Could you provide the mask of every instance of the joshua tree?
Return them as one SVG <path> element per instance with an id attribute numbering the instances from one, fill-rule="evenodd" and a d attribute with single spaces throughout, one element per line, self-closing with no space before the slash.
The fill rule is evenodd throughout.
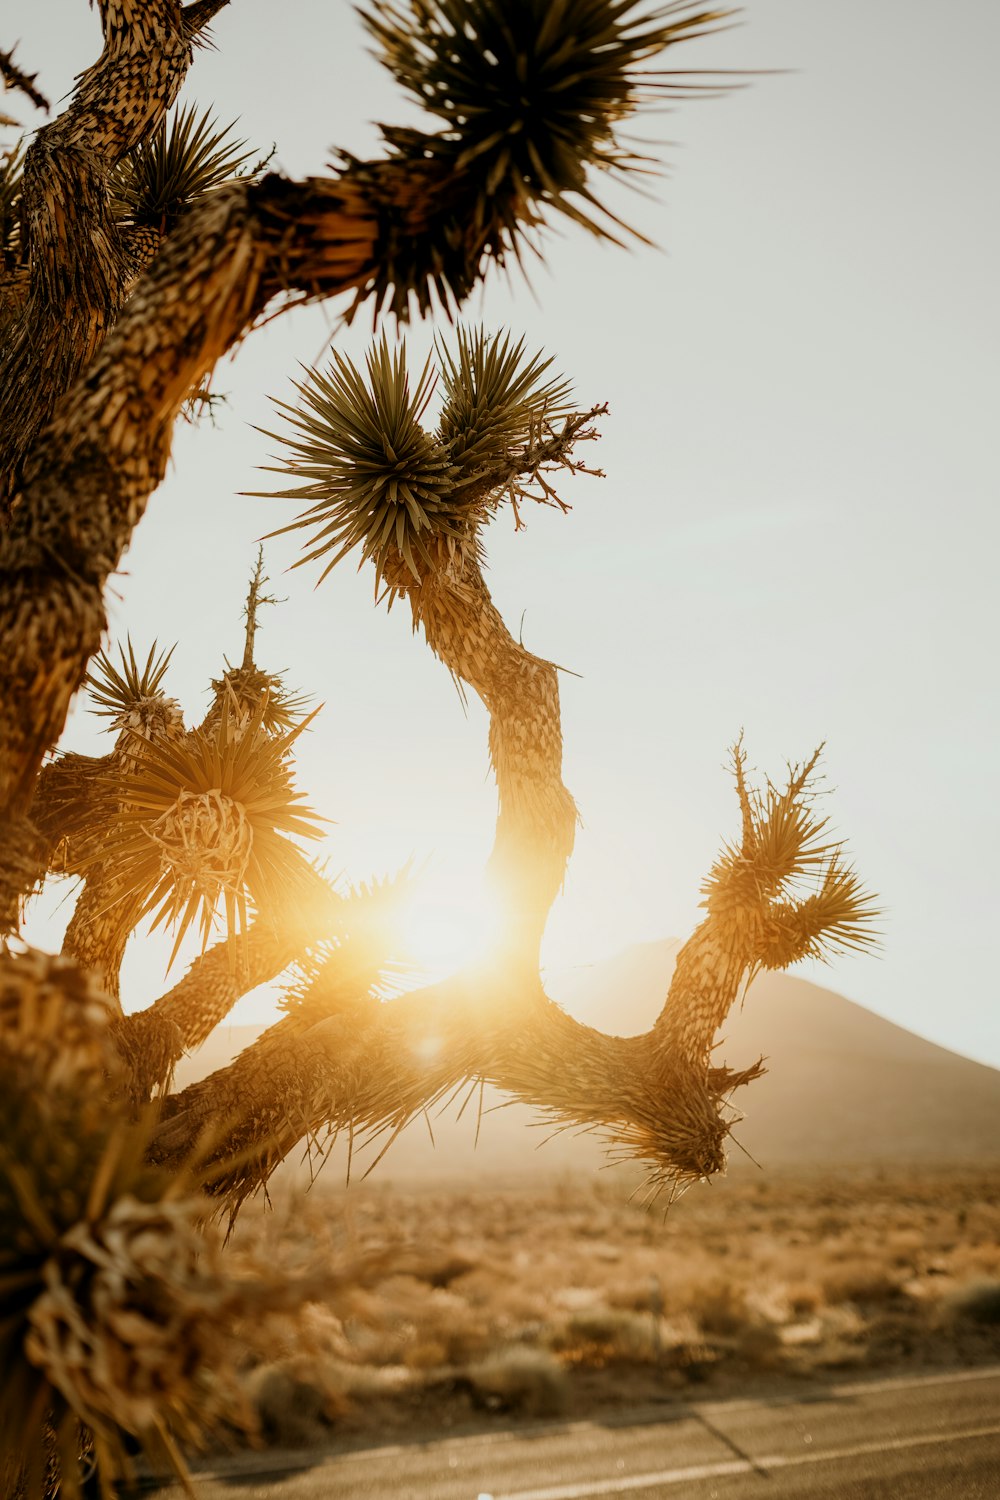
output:
<path id="1" fill-rule="evenodd" d="M 503 505 L 555 504 L 558 470 L 577 470 L 603 407 L 579 407 L 547 361 L 506 336 L 462 328 L 436 348 L 440 413 L 428 419 L 433 370 L 408 378 L 404 350 L 378 340 L 362 372 L 340 357 L 309 374 L 285 415 L 279 463 L 325 571 L 357 548 L 389 602 L 404 599 L 433 653 L 485 702 L 500 805 L 490 871 L 504 923 L 494 953 L 474 969 L 384 1003 L 394 957 L 387 915 L 395 889 L 335 891 L 302 849 L 318 822 L 293 786 L 291 760 L 306 708 L 255 661 L 255 629 L 265 582 L 259 565 L 250 587 L 244 657 L 219 675 L 204 722 L 189 728 L 165 690 L 168 656 L 102 653 L 105 587 L 165 470 L 174 422 L 224 351 L 278 307 L 347 292 L 398 319 L 460 304 L 489 260 L 514 257 L 560 213 L 598 234 L 610 233 L 593 182 L 639 165 L 615 133 L 644 98 L 679 84 L 645 70 L 657 53 L 710 27 L 721 13 L 607 0 L 411 0 L 373 5 L 364 18 L 384 64 L 438 122 L 431 131 L 383 127 L 384 156 L 368 162 L 344 155 L 329 177 L 297 182 L 249 166 L 249 156 L 204 119 L 167 115 L 220 0 L 99 0 L 105 47 L 62 112 L 0 170 L 0 507 L 0 929 L 9 936 L 0 967 L 0 1445 L 7 1490 L 43 1493 L 57 1471 L 71 1494 L 81 1446 L 112 1476 L 123 1462 L 122 1431 L 166 1449 L 222 1408 L 222 1386 L 206 1386 L 235 1309 L 280 1300 L 283 1288 L 232 1284 L 205 1221 L 236 1211 L 296 1142 L 330 1131 L 387 1141 L 429 1104 L 491 1082 L 563 1123 L 599 1130 L 615 1150 L 642 1163 L 654 1193 L 721 1169 L 734 1091 L 762 1071 L 712 1063 L 714 1033 L 754 972 L 869 940 L 872 907 L 808 796 L 817 756 L 759 792 L 749 786 L 741 747 L 733 755 L 741 828 L 704 883 L 706 917 L 682 950 L 662 1014 L 649 1035 L 625 1041 L 576 1024 L 545 996 L 538 976 L 538 944 L 572 850 L 577 808 L 563 783 L 557 668 L 514 641 L 493 605 L 482 570 L 485 525 Z M 228 1068 L 177 1094 L 170 1081 L 179 1056 L 205 1038 L 243 992 L 287 974 L 284 1017 Z M 203 952 L 172 989 L 144 1009 L 122 1010 L 118 976 L 126 939 L 144 919 L 202 933 Z M 25 950 L 16 938 L 21 903 L 53 873 L 84 881 L 60 957 Z M 54 751 L 72 697 L 85 683 L 116 737 L 104 758 Z M 5 55 L 3 79 L 39 103 L 36 84 Z M 217 910 L 227 935 L 209 947 Z"/>

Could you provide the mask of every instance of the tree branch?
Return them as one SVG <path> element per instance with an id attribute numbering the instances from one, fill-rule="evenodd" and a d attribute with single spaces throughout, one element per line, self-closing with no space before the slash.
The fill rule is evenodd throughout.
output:
<path id="1" fill-rule="evenodd" d="M 410 1119 L 468 1085 L 486 1081 L 544 1112 L 554 1123 L 595 1131 L 618 1154 L 639 1160 L 656 1182 L 688 1180 L 719 1170 L 729 1123 L 723 1117 L 724 1101 L 733 1088 L 759 1075 L 759 1064 L 739 1075 L 720 1068 L 701 1078 L 655 1051 L 648 1037 L 611 1037 L 575 1022 L 544 995 L 537 981 L 526 974 L 503 986 L 481 972 L 384 1004 L 338 995 L 325 1014 L 293 1012 L 264 1034 L 229 1067 L 173 1096 L 153 1149 L 153 1158 L 170 1165 L 223 1119 L 231 1124 L 221 1136 L 214 1135 L 211 1159 L 217 1166 L 210 1189 L 231 1212 L 264 1181 L 296 1142 L 327 1130 L 347 1132 L 358 1147 L 392 1140 Z"/>
<path id="2" fill-rule="evenodd" d="M 0 517 L 13 508 L 22 462 L 63 394 L 92 357 L 116 317 L 135 269 L 134 256 L 123 244 L 109 204 L 107 173 L 157 125 L 179 92 L 192 56 L 177 0 L 147 0 L 138 23 L 134 6 L 118 0 L 101 0 L 105 45 L 100 59 L 82 74 L 67 110 L 37 133 L 25 155 L 22 191 L 25 250 L 30 276 L 28 294 L 11 325 L 0 369 L 0 386 L 5 392 L 4 420 L 0 430 Z"/>
<path id="3" fill-rule="evenodd" d="M 312 298 L 354 289 L 361 298 L 377 287 L 384 273 L 385 238 L 405 235 L 411 248 L 423 239 L 425 260 L 433 264 L 433 237 L 463 223 L 459 186 L 430 161 L 390 159 L 373 165 L 356 164 L 340 178 L 294 183 L 272 175 L 255 184 L 236 182 L 191 211 L 172 234 L 130 298 L 113 332 L 90 362 L 87 379 L 68 394 L 23 471 L 22 498 L 6 536 L 0 536 L 0 699 L 12 707 L 0 719 L 0 819 L 26 816 L 42 757 L 60 734 L 69 705 L 104 630 L 103 590 L 167 465 L 173 420 L 187 394 L 279 292 Z M 483 249 L 495 234 L 489 226 L 463 227 L 460 242 L 469 273 L 480 274 Z M 21 823 L 5 843 L 23 845 L 25 833 Z M 3 865 L 5 837 L 0 825 L 0 873 Z"/>

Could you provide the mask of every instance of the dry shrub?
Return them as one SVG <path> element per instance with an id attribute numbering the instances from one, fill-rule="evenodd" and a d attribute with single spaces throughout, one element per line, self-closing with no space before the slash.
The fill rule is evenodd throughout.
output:
<path id="1" fill-rule="evenodd" d="M 444 1253 L 430 1254 L 416 1262 L 411 1268 L 412 1276 L 436 1289 L 448 1289 L 453 1281 L 465 1276 L 477 1266 L 477 1261 L 466 1256 Z"/>
<path id="2" fill-rule="evenodd" d="M 1000 1280 L 976 1280 L 954 1290 L 948 1300 L 949 1308 L 956 1317 L 983 1325 L 1000 1325 Z"/>
<path id="3" fill-rule="evenodd" d="M 255 1411 L 261 1437 L 270 1445 L 293 1448 L 308 1446 L 323 1440 L 328 1433 L 331 1424 L 346 1408 L 346 1401 L 287 1364 L 276 1363 L 257 1367 L 247 1378 L 246 1390 Z"/>
<path id="4" fill-rule="evenodd" d="M 901 1282 L 898 1273 L 883 1260 L 877 1260 L 873 1256 L 842 1261 L 822 1272 L 820 1280 L 827 1299 L 832 1304 L 847 1302 L 867 1303 L 891 1300 L 901 1293 Z"/>
<path id="5" fill-rule="evenodd" d="M 552 1347 L 577 1357 L 578 1362 L 606 1362 L 611 1359 L 648 1361 L 656 1357 L 660 1346 L 659 1326 L 650 1315 L 602 1306 L 596 1306 L 575 1312 L 549 1336 Z"/>
<path id="6" fill-rule="evenodd" d="M 451 1363 L 448 1350 L 444 1344 L 434 1339 L 424 1339 L 412 1345 L 406 1350 L 404 1363 L 409 1370 L 424 1371 L 438 1369 Z"/>
<path id="7" fill-rule="evenodd" d="M 747 1307 L 745 1290 L 731 1281 L 716 1277 L 691 1286 L 687 1300 L 704 1333 L 726 1338 L 733 1337 L 742 1332 L 750 1320 Z"/>
<path id="8" fill-rule="evenodd" d="M 638 1312 L 649 1311 L 659 1307 L 665 1300 L 657 1279 L 649 1276 L 639 1279 L 630 1280 L 607 1289 L 606 1300 L 611 1307 Z"/>
<path id="9" fill-rule="evenodd" d="M 824 1304 L 824 1294 L 822 1289 L 815 1281 L 801 1280 L 786 1285 L 784 1289 L 785 1299 L 790 1312 L 795 1318 L 803 1318 L 814 1313 Z"/>
<path id="10" fill-rule="evenodd" d="M 469 1367 L 466 1373 L 473 1390 L 483 1405 L 493 1410 L 536 1416 L 554 1416 L 565 1410 L 568 1397 L 568 1382 L 564 1369 L 548 1351 L 524 1345 L 512 1345 Z"/>
<path id="11" fill-rule="evenodd" d="M 777 1328 L 765 1323 L 757 1323 L 742 1329 L 738 1337 L 737 1350 L 738 1357 L 747 1365 L 754 1369 L 763 1370 L 774 1370 L 785 1364 L 785 1345 Z"/>

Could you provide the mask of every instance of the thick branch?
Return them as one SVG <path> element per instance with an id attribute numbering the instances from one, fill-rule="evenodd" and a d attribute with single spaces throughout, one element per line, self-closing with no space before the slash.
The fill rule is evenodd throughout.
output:
<path id="1" fill-rule="evenodd" d="M 557 668 L 532 654 L 512 638 L 490 597 L 479 563 L 470 547 L 457 559 L 445 560 L 417 583 L 402 565 L 391 582 L 409 597 L 415 625 L 422 625 L 430 648 L 456 676 L 475 688 L 490 713 L 490 754 L 498 785 L 499 805 L 496 837 L 491 863 L 516 949 L 526 962 L 537 964 L 538 950 L 550 907 L 562 884 L 575 836 L 577 809 L 561 778 L 562 744 Z"/>
<path id="2" fill-rule="evenodd" d="M 204 1132 L 231 1121 L 223 1136 L 213 1135 L 212 1160 L 219 1164 L 213 1189 L 232 1207 L 262 1182 L 299 1139 L 327 1129 L 349 1132 L 356 1144 L 392 1139 L 409 1119 L 466 1085 L 486 1081 L 547 1113 L 555 1122 L 598 1131 L 612 1147 L 640 1160 L 655 1177 L 698 1177 L 719 1169 L 728 1124 L 720 1117 L 720 1098 L 759 1070 L 736 1076 L 719 1069 L 703 1081 L 659 1056 L 647 1036 L 626 1039 L 604 1035 L 572 1020 L 529 979 L 503 991 L 479 973 L 380 1006 L 366 999 L 332 1006 L 325 1019 L 292 1011 L 226 1069 L 172 1097 L 153 1153 L 160 1161 L 178 1162 Z"/>
<path id="3" fill-rule="evenodd" d="M 0 516 L 13 505 L 22 463 L 60 398 L 85 367 L 116 318 L 135 267 L 133 254 L 123 246 L 109 203 L 107 173 L 157 125 L 177 95 L 192 57 L 177 0 L 147 0 L 138 18 L 133 5 L 110 0 L 100 7 L 106 42 L 100 60 L 82 74 L 68 108 L 38 133 L 25 154 L 22 216 L 30 278 L 28 295 L 10 328 L 0 372 L 5 405 L 0 437 Z"/>
<path id="4" fill-rule="evenodd" d="M 353 289 L 366 295 L 381 274 L 384 234 L 418 236 L 462 224 L 454 178 L 433 182 L 435 164 L 394 159 L 369 166 L 359 163 L 341 178 L 293 183 L 271 175 L 258 184 L 235 183 L 192 211 L 166 242 L 81 382 L 68 396 L 24 467 L 23 500 L 0 547 L 0 703 L 0 819 L 24 819 L 41 761 L 62 730 L 68 706 L 104 630 L 103 590 L 167 465 L 173 421 L 186 395 L 278 292 L 296 289 L 311 297 Z M 464 257 L 477 268 L 490 233 L 482 227 L 459 231 Z M 24 841 L 23 823 L 6 835 L 0 825 L 0 874 Z"/>

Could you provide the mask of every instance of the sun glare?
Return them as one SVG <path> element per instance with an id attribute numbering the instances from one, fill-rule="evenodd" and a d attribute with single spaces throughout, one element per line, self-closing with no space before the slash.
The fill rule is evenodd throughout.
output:
<path id="1" fill-rule="evenodd" d="M 426 879 L 420 882 L 401 912 L 401 936 L 406 956 L 416 967 L 422 982 L 435 982 L 486 959 L 501 937 L 501 915 L 494 896 L 489 891 L 483 876 L 448 890 L 440 883 Z"/>

